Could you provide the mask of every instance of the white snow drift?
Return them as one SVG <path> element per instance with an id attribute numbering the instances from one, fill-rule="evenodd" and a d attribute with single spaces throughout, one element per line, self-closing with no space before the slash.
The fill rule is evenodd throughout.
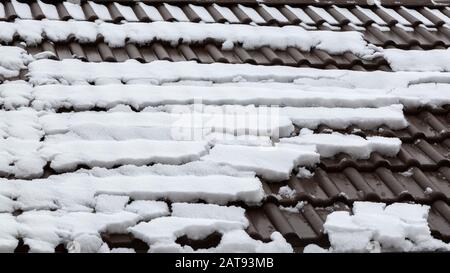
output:
<path id="1" fill-rule="evenodd" d="M 404 252 L 411 251 L 450 251 L 450 245 L 432 237 L 427 222 L 429 207 L 425 205 L 401 203 L 395 203 L 387 206 L 383 203 L 361 202 L 354 202 L 352 213 L 344 211 L 333 212 L 328 216 L 324 225 L 324 230 L 328 235 L 331 245 L 330 249 L 326 250 L 314 245 L 310 245 L 305 248 L 305 252 L 321 252 L 325 251 L 336 252 L 367 252 L 400 251 Z"/>

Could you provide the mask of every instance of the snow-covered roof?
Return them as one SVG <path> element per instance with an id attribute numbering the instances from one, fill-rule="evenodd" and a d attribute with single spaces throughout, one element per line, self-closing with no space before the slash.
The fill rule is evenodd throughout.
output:
<path id="1" fill-rule="evenodd" d="M 309 252 L 448 251 L 450 238 L 450 118 L 450 8 L 435 1 L 345 1 L 208 1 L 64 1 L 0 1 L 0 251 L 52 252 L 56 251 L 87 252 Z"/>

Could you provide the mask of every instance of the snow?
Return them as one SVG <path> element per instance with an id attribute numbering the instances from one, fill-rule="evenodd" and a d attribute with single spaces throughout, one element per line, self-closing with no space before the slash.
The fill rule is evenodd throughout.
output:
<path id="1" fill-rule="evenodd" d="M 113 195 L 101 194 L 97 196 L 96 195 L 96 199 L 95 210 L 97 214 L 98 212 L 105 213 L 114 213 L 118 212 L 123 211 L 125 207 L 129 200 L 129 197 L 127 196 Z"/>
<path id="2" fill-rule="evenodd" d="M 259 5 L 266 11 L 275 19 L 279 22 L 284 23 L 288 23 L 288 19 L 275 7 L 268 6 L 263 4 Z"/>
<path id="3" fill-rule="evenodd" d="M 28 106 L 32 98 L 32 90 L 34 89 L 23 81 L 12 81 L 14 82 L 4 83 L 0 85 L 0 105 L 3 109 L 7 110 L 11 110 L 22 107 Z"/>
<path id="4" fill-rule="evenodd" d="M 120 233 L 125 233 L 127 228 L 136 224 L 139 220 L 139 216 L 135 214 L 127 212 L 122 212 L 110 214 L 82 212 L 43 211 L 27 211 L 16 217 L 16 220 L 19 225 L 18 229 L 24 241 L 30 248 L 30 252 L 54 252 L 55 248 L 58 244 L 76 239 L 76 236 L 80 234 L 93 234 L 99 236 L 99 232 Z M 92 240 L 77 240 L 78 243 L 92 244 Z"/>
<path id="5" fill-rule="evenodd" d="M 123 5 L 118 3 L 114 3 L 114 4 L 117 8 L 121 14 L 122 14 L 126 21 L 129 21 L 134 22 L 139 21 L 135 14 L 133 10 L 130 6 Z"/>
<path id="6" fill-rule="evenodd" d="M 134 140 L 116 141 L 102 140 L 104 141 L 86 141 L 82 140 L 70 141 L 66 141 L 46 142 L 40 152 L 42 156 L 51 162 L 50 167 L 58 172 L 74 170 L 80 165 L 85 165 L 89 167 L 105 167 L 110 168 L 119 165 L 133 164 L 139 166 L 154 163 L 177 164 L 182 164 L 191 161 L 197 160 L 208 151 L 208 147 L 206 143 L 201 141 L 163 141 L 139 139 Z"/>
<path id="7" fill-rule="evenodd" d="M 297 174 L 297 178 L 303 178 L 308 179 L 314 176 L 314 172 L 312 172 L 304 167 L 300 167 Z"/>
<path id="8" fill-rule="evenodd" d="M 245 215 L 245 211 L 243 208 L 234 206 L 221 206 L 213 204 L 209 204 L 179 203 L 173 203 L 171 207 L 172 209 L 172 216 L 179 217 L 195 218 L 214 219 L 220 219 L 230 221 L 241 222 L 244 226 L 248 226 L 248 221 Z"/>
<path id="9" fill-rule="evenodd" d="M 38 4 L 47 19 L 57 20 L 60 19 L 58 12 L 55 5 L 45 3 L 40 0 L 38 0 Z"/>
<path id="10" fill-rule="evenodd" d="M 28 108 L 20 108 L 16 111 L 6 111 L 0 110 L 0 138 L 6 139 L 11 137 L 16 138 L 28 140 L 38 140 L 42 137 L 44 133 L 42 131 L 38 120 L 38 116 L 37 112 L 32 109 Z"/>
<path id="11" fill-rule="evenodd" d="M 200 249 L 194 250 L 188 246 L 181 246 L 178 244 L 171 242 L 161 242 L 153 244 L 148 252 L 155 253 L 167 252 L 174 253 L 196 253 L 194 252 L 203 253 L 293 253 L 293 248 L 286 241 L 281 234 L 277 232 L 273 232 L 271 235 L 271 242 L 265 243 L 259 240 L 252 239 L 244 230 L 232 230 L 224 233 L 218 246 L 207 249 Z"/>
<path id="12" fill-rule="evenodd" d="M 234 201 L 241 201 L 251 204 L 256 204 L 262 201 L 264 195 L 261 183 L 258 179 L 252 176 L 231 176 L 216 174 L 199 176 L 191 175 L 171 175 L 173 176 L 151 174 L 133 175 L 112 175 L 104 177 L 95 177 L 88 174 L 78 173 L 71 173 L 62 175 L 52 176 L 46 179 L 22 180 L 13 180 L 1 179 L 0 194 L 7 198 L 14 197 L 13 207 L 21 210 L 46 209 L 61 209 L 67 211 L 82 211 L 91 212 L 95 206 L 95 196 L 103 194 L 127 196 L 133 200 L 153 200 L 164 199 L 176 202 L 194 202 L 200 200 L 210 203 L 223 204 Z"/>
<path id="13" fill-rule="evenodd" d="M 215 3 L 212 4 L 212 5 L 227 21 L 231 23 L 239 23 L 240 21 L 232 11 L 227 7 L 218 5 Z"/>
<path id="14" fill-rule="evenodd" d="M 344 211 L 334 212 L 328 216 L 324 225 L 324 230 L 328 235 L 331 245 L 329 252 L 373 252 L 396 251 L 408 252 L 409 251 L 449 251 L 450 245 L 432 237 L 427 221 L 429 207 L 425 205 L 401 203 L 395 203 L 388 205 L 382 203 L 362 202 L 355 202 L 352 215 L 348 212 Z M 320 250 L 315 246 L 304 249 L 307 251 L 316 251 Z"/>
<path id="15" fill-rule="evenodd" d="M 339 24 L 333 16 L 332 16 L 326 11 L 322 8 L 313 6 L 310 6 L 308 7 L 322 18 L 326 20 L 326 22 L 332 25 L 337 25 Z"/>
<path id="16" fill-rule="evenodd" d="M 324 133 L 314 134 L 310 129 L 302 129 L 299 136 L 279 139 L 281 143 L 289 143 L 303 145 L 315 145 L 318 153 L 323 157 L 332 157 L 340 153 L 346 153 L 356 159 L 368 159 L 372 153 L 376 152 L 382 155 L 394 157 L 399 151 L 401 146 L 401 140 L 397 138 L 390 138 L 377 136 L 364 138 L 358 135 L 344 134 L 336 132 L 329 134 Z"/>
<path id="17" fill-rule="evenodd" d="M 241 4 L 237 4 L 238 8 L 244 12 L 254 23 L 259 24 L 263 24 L 267 22 L 258 14 L 258 12 L 252 7 L 248 7 Z"/>
<path id="18" fill-rule="evenodd" d="M 272 115 L 268 112 L 259 111 L 259 112 L 237 114 L 207 113 L 200 113 L 194 112 L 181 114 L 177 113 L 155 112 L 84 112 L 77 112 L 57 114 L 51 113 L 41 115 L 38 120 L 47 135 L 66 133 L 73 133 L 83 139 L 108 139 L 123 140 L 135 138 L 142 138 L 158 140 L 199 140 L 211 138 L 214 142 L 219 141 L 233 141 L 235 135 L 245 135 L 241 140 L 246 141 L 245 136 L 288 136 L 293 132 L 294 128 L 289 118 Z M 233 135 L 233 140 L 225 135 L 209 134 L 213 132 Z"/>
<path id="19" fill-rule="evenodd" d="M 196 240 L 204 239 L 209 235 L 215 232 L 224 233 L 227 231 L 239 229 L 244 229 L 246 226 L 240 222 L 219 219 L 197 218 L 189 218 L 170 216 L 172 217 L 161 217 L 154 219 L 149 222 L 142 222 L 131 228 L 129 230 L 134 236 L 150 245 L 160 242 L 175 242 L 178 237 L 186 236 L 191 239 Z"/>
<path id="20" fill-rule="evenodd" d="M 311 25 L 315 25 L 315 22 L 303 11 L 304 10 L 300 8 L 296 8 L 289 6 L 291 5 L 285 5 L 285 7 L 297 16 L 303 23 Z"/>
<path id="21" fill-rule="evenodd" d="M 187 5 L 200 17 L 203 22 L 212 23 L 216 22 L 215 21 L 214 18 L 210 15 L 208 11 L 205 7 L 191 4 Z"/>
<path id="22" fill-rule="evenodd" d="M 425 50 L 412 50 L 390 49 L 384 49 L 383 54 L 384 58 L 388 61 L 391 67 L 395 71 L 433 71 L 450 72 L 450 49 L 436 49 L 424 51 Z"/>
<path id="23" fill-rule="evenodd" d="M 370 73 L 358 71 L 336 70 L 326 70 L 280 66 L 261 66 L 246 64 L 224 64 L 220 63 L 206 64 L 200 64 L 193 62 L 179 62 L 157 61 L 145 64 L 132 60 L 121 63 L 89 63 L 67 59 L 62 61 L 46 60 L 37 60 L 28 65 L 30 82 L 37 85 L 60 83 L 67 84 L 76 84 L 92 82 L 102 78 L 118 79 L 124 82 L 146 82 L 151 81 L 159 84 L 183 80 L 198 81 L 211 81 L 217 83 L 228 83 L 245 80 L 251 81 L 247 84 L 263 81 L 275 80 L 279 83 L 266 85 L 281 88 L 280 84 L 287 84 L 298 87 L 304 87 L 312 91 L 317 91 L 332 86 L 348 92 L 347 95 L 360 93 L 366 98 L 365 105 L 367 107 L 368 96 L 372 96 L 370 107 L 391 105 L 400 100 L 406 105 L 419 105 L 425 103 L 435 103 L 444 104 L 448 103 L 448 92 L 443 92 L 450 82 L 450 73 L 434 72 L 393 72 L 375 71 Z M 428 83 L 435 83 L 435 87 L 424 93 L 418 86 Z M 379 104 L 373 95 L 380 96 L 385 99 Z M 354 102 L 362 102 L 358 99 L 350 98 L 353 104 L 346 104 L 355 107 Z"/>
<path id="24" fill-rule="evenodd" d="M 66 9 L 72 18 L 76 20 L 86 20 L 82 7 L 80 5 L 68 2 L 69 1 L 64 1 L 63 4 Z"/>
<path id="25" fill-rule="evenodd" d="M 339 7 L 335 5 L 333 5 L 333 8 L 339 12 L 342 15 L 346 18 L 350 20 L 350 22 L 356 25 L 362 25 L 362 22 L 351 12 L 346 8 Z"/>
<path id="26" fill-rule="evenodd" d="M 138 4 L 145 12 L 149 18 L 153 21 L 164 21 L 164 20 L 159 12 L 156 7 L 139 2 Z"/>
<path id="27" fill-rule="evenodd" d="M 25 50 L 19 47 L 11 46 L 0 46 L 0 75 L 7 78 L 14 77 L 18 76 L 21 69 L 25 69 L 27 64 L 31 62 L 33 59 Z"/>
<path id="28" fill-rule="evenodd" d="M 278 192 L 278 196 L 280 196 L 280 198 L 286 198 L 293 199 L 295 197 L 296 193 L 296 191 L 292 189 L 287 185 L 285 186 L 280 187 Z"/>
<path id="29" fill-rule="evenodd" d="M 33 19 L 33 18 L 30 7 L 27 3 L 22 3 L 16 0 L 11 0 L 11 2 L 17 15 L 21 18 L 24 19 Z"/>
<path id="30" fill-rule="evenodd" d="M 131 212 L 138 214 L 144 221 L 148 221 L 155 218 L 170 215 L 168 204 L 162 201 L 144 200 L 137 200 L 132 202 L 125 207 L 125 210 Z"/>
<path id="31" fill-rule="evenodd" d="M 319 162 L 319 156 L 315 151 L 314 147 L 308 146 L 286 146 L 260 147 L 233 145 L 223 145 L 219 144 L 212 148 L 209 154 L 202 157 L 201 160 L 210 161 L 231 166 L 239 170 L 249 171 L 253 171 L 267 180 L 276 182 L 288 179 L 292 171 L 296 166 L 301 165 L 313 166 Z"/>
<path id="32" fill-rule="evenodd" d="M 7 40 L 11 40 L 15 32 L 30 45 L 39 44 L 44 35 L 53 42 L 66 41 L 70 36 L 82 42 L 95 42 L 98 35 L 102 35 L 106 43 L 113 47 L 125 46 L 125 41 L 140 44 L 146 44 L 157 40 L 170 43 L 175 45 L 181 42 L 201 43 L 207 39 L 213 39 L 218 42 L 225 43 L 241 44 L 245 49 L 252 49 L 266 46 L 276 49 L 285 49 L 289 47 L 295 47 L 307 51 L 313 48 L 321 49 L 331 54 L 337 54 L 349 51 L 361 57 L 371 57 L 378 49 L 368 44 L 363 38 L 361 33 L 354 31 L 339 32 L 327 31 L 307 31 L 299 26 L 287 26 L 281 27 L 210 23 L 206 24 L 190 23 L 180 9 L 180 13 L 176 12 L 175 17 L 182 21 L 186 20 L 188 22 L 171 22 L 131 23 L 116 24 L 101 22 L 62 21 L 50 20 L 39 21 L 31 20 L 19 20 L 13 23 L 7 22 L 1 23 L 6 32 L 1 35 Z M 94 4 L 94 9 L 102 20 L 112 20 L 105 5 Z M 181 8 L 173 6 L 170 11 L 174 15 L 174 10 Z M 105 9 L 104 14 L 98 12 Z"/>
<path id="33" fill-rule="evenodd" d="M 14 217 L 10 214 L 4 213 L 0 213 L 0 223 L 2 223 L 0 226 L 0 253 L 10 252 L 12 253 L 18 244 L 18 240 L 17 238 L 19 234 L 19 233 L 17 229 L 17 224 Z"/>
<path id="34" fill-rule="evenodd" d="M 41 143 L 33 140 L 24 140 L 13 138 L 9 138 L 5 139 L 0 139 L 0 173 L 3 175 L 12 175 L 19 178 L 37 177 L 43 174 L 43 168 L 46 164 L 46 161 L 40 153 Z"/>
<path id="35" fill-rule="evenodd" d="M 100 20 L 107 21 L 112 20 L 112 19 L 107 7 L 104 5 L 95 3 L 94 1 L 88 1 L 88 3 L 92 8 L 97 16 L 98 16 Z"/>
<path id="36" fill-rule="evenodd" d="M 175 19 L 179 22 L 189 22 L 189 20 L 181 8 L 177 6 L 164 3 L 164 6 Z"/>

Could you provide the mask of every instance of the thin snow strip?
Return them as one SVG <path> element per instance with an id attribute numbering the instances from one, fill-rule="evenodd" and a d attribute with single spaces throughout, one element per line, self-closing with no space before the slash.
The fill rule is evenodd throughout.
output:
<path id="1" fill-rule="evenodd" d="M 431 71 L 450 72 L 450 49 L 436 49 L 424 51 L 425 50 L 412 50 L 390 49 L 384 49 L 383 54 L 384 58 L 387 60 L 391 67 L 395 71 Z"/>
<path id="2" fill-rule="evenodd" d="M 212 148 L 209 154 L 201 158 L 203 160 L 231 166 L 239 170 L 248 171 L 253 171 L 257 174 L 270 181 L 276 182 L 288 179 L 293 169 L 299 165 L 313 166 L 319 162 L 319 155 L 315 151 L 315 147 L 310 145 L 292 147 L 288 146 L 262 147 L 243 146 L 237 145 L 223 145 L 219 144 Z"/>
<path id="3" fill-rule="evenodd" d="M 378 136 L 365 138 L 355 135 L 342 134 L 337 132 L 334 132 L 330 134 L 315 134 L 308 129 L 302 129 L 299 136 L 279 139 L 281 143 L 287 143 L 303 145 L 315 145 L 318 152 L 322 157 L 332 157 L 340 153 L 345 153 L 357 159 L 368 159 L 372 153 L 376 152 L 382 155 L 389 156 L 394 156 L 399 152 L 401 145 L 401 140 L 397 138 L 378 137 Z"/>
<path id="4" fill-rule="evenodd" d="M 0 196 L 5 197 L 3 210 L 7 211 L 8 209 L 20 210 L 49 209 L 53 210 L 60 209 L 68 211 L 92 211 L 96 204 L 95 196 L 103 194 L 127 196 L 133 200 L 152 200 L 165 199 L 174 202 L 195 202 L 201 200 L 215 204 L 224 204 L 235 201 L 241 201 L 251 204 L 259 204 L 264 197 L 261 181 L 253 176 L 244 176 L 240 177 L 215 174 L 202 176 L 188 175 L 179 175 L 169 176 L 152 174 L 131 176 L 115 175 L 104 177 L 96 177 L 86 174 L 75 173 L 48 177 L 47 179 L 24 180 L 13 180 L 2 179 L 0 185 Z M 8 203 L 6 199 L 14 200 Z"/>
<path id="5" fill-rule="evenodd" d="M 289 118 L 295 125 L 312 129 L 317 128 L 321 123 L 337 129 L 344 129 L 351 125 L 356 125 L 364 129 L 373 129 L 377 128 L 382 124 L 394 129 L 400 129 L 405 128 L 408 124 L 403 114 L 403 105 L 392 105 L 384 107 L 374 108 L 340 108 L 312 107 L 283 107 L 279 108 L 275 106 L 264 111 L 253 105 L 223 105 L 219 106 L 213 105 L 166 105 L 154 108 L 149 107 L 144 110 L 153 111 L 165 111 L 170 113 L 187 114 L 197 111 L 201 113 L 222 113 L 228 115 L 246 115 L 263 112 L 275 116 L 268 119 L 271 121 L 277 121 L 277 116 Z"/>
<path id="6" fill-rule="evenodd" d="M 134 139 L 136 140 L 116 141 L 85 141 L 81 140 L 75 141 L 65 141 L 57 142 L 47 141 L 39 152 L 45 158 L 51 162 L 50 167 L 58 172 L 75 170 L 79 165 L 85 165 L 91 167 L 103 167 L 110 168 L 119 165 L 133 164 L 139 166 L 153 163 L 176 164 L 182 164 L 191 161 L 195 161 L 208 152 L 208 146 L 206 142 L 200 141 L 160 141 L 154 140 Z"/>
<path id="7" fill-rule="evenodd" d="M 104 177 L 118 175 L 132 176 L 141 175 L 153 175 L 176 176 L 184 176 L 188 175 L 197 176 L 220 175 L 240 177 L 252 177 L 256 174 L 252 172 L 239 171 L 229 166 L 223 166 L 216 163 L 204 161 L 195 161 L 180 165 L 171 165 L 157 164 L 150 166 L 143 166 L 127 165 L 112 169 L 100 168 L 96 167 L 88 170 L 84 169 L 77 170 L 77 173 L 83 173 L 98 177 Z"/>
<path id="8" fill-rule="evenodd" d="M 137 84 L 133 85 L 112 85 L 75 85 L 71 86 L 59 85 L 48 85 L 38 86 L 33 89 L 34 98 L 32 105 L 36 110 L 47 109 L 72 108 L 79 110 L 86 110 L 96 107 L 109 109 L 121 104 L 129 105 L 136 109 L 142 109 L 148 106 L 154 106 L 170 104 L 189 104 L 196 103 L 221 105 L 228 104 L 237 104 L 246 105 L 250 104 L 261 105 L 276 105 L 302 107 L 322 106 L 327 107 L 377 107 L 395 104 L 407 99 L 418 100 L 415 96 L 410 96 L 401 93 L 396 96 L 389 94 L 392 90 L 370 90 L 346 88 L 332 88 L 326 87 L 314 88 L 290 84 L 279 85 L 275 93 L 273 89 L 260 84 L 254 86 L 228 85 L 215 84 L 210 86 L 196 86 L 192 85 L 172 86 L 165 85 L 161 86 Z"/>
<path id="9" fill-rule="evenodd" d="M 260 26 L 237 24 L 222 24 L 214 23 L 202 24 L 187 22 L 172 22 L 130 23 L 116 24 L 100 22 L 61 21 L 53 20 L 38 21 L 34 20 L 18 20 L 14 22 L 1 22 L 0 27 L 5 30 L 0 36 L 4 40 L 9 41 L 13 40 L 11 33 L 16 33 L 30 45 L 39 44 L 44 36 L 54 42 L 66 41 L 70 36 L 81 42 L 95 42 L 98 35 L 102 36 L 108 45 L 114 47 L 124 46 L 127 41 L 139 44 L 146 44 L 157 40 L 171 43 L 175 45 L 181 42 L 188 43 L 201 43 L 208 39 L 213 39 L 226 45 L 241 44 L 244 48 L 251 49 L 266 46 L 276 49 L 285 49 L 289 47 L 294 47 L 308 51 L 313 48 L 317 48 L 333 54 L 340 54 L 346 52 L 351 52 L 361 57 L 372 56 L 378 49 L 368 44 L 363 38 L 361 33 L 354 31 L 339 32 L 327 31 L 307 31 L 299 26 L 286 26 L 282 27 Z"/>
<path id="10" fill-rule="evenodd" d="M 234 135 L 277 136 L 289 136 L 295 130 L 289 118 L 277 115 L 270 115 L 270 109 L 261 108 L 258 112 L 238 114 L 204 113 L 195 112 L 184 114 L 157 112 L 81 112 L 57 114 L 44 114 L 38 119 L 47 135 L 60 134 L 71 132 L 85 139 L 129 139 L 134 138 L 188 140 L 201 140 L 211 132 L 224 133 Z"/>
<path id="11" fill-rule="evenodd" d="M 38 120 L 38 115 L 36 111 L 30 108 L 21 108 L 16 111 L 4 111 L 0 110 L 0 138 L 6 139 L 11 137 L 16 138 L 30 140 L 39 140 L 44 134 L 40 127 Z"/>
<path id="12" fill-rule="evenodd" d="M 166 216 L 170 214 L 169 208 L 166 202 L 161 201 L 145 200 L 137 200 L 132 202 L 125 207 L 125 210 L 131 212 L 138 214 L 144 221 L 148 221 L 157 217 Z"/>
<path id="13" fill-rule="evenodd" d="M 0 105 L 3 109 L 7 110 L 11 110 L 27 106 L 29 105 L 32 98 L 32 94 L 33 88 L 29 85 L 22 81 L 16 81 L 12 82 L 4 83 L 0 85 Z"/>
<path id="14" fill-rule="evenodd" d="M 383 203 L 361 202 L 354 202 L 353 215 L 345 211 L 333 212 L 328 216 L 324 225 L 324 232 L 328 234 L 331 246 L 327 251 L 315 245 L 310 245 L 305 248 L 305 252 L 316 252 L 320 251 L 339 252 L 369 252 L 398 251 L 402 252 L 417 251 L 450 251 L 450 245 L 432 237 L 427 220 L 429 210 L 429 206 L 416 204 L 396 203 L 387 206 Z"/>
<path id="15" fill-rule="evenodd" d="M 248 226 L 249 222 L 245 215 L 245 211 L 243 208 L 234 206 L 221 206 L 213 204 L 187 203 L 173 203 L 171 207 L 172 207 L 172 216 L 180 217 L 195 218 L 219 219 L 231 221 L 241 222 L 244 226 Z"/>
<path id="16" fill-rule="evenodd" d="M 12 46 L 0 46 L 0 76 L 7 78 L 14 77 L 18 76 L 21 69 L 25 69 L 27 64 L 31 62 L 33 59 L 23 48 Z M 2 31 L 3 33 L 3 28 Z"/>
<path id="17" fill-rule="evenodd" d="M 360 71 L 340 70 L 324 70 L 309 68 L 300 68 L 284 66 L 265 66 L 245 64 L 225 64 L 221 63 L 201 64 L 194 62 L 179 62 L 157 61 L 144 64 L 131 60 L 120 63 L 112 63 L 102 62 L 98 63 L 84 62 L 74 59 L 67 59 L 60 61 L 41 59 L 28 64 L 30 81 L 33 85 L 54 84 L 58 83 L 69 84 L 94 83 L 99 80 L 119 80 L 125 83 L 150 83 L 159 84 L 182 81 L 208 81 L 217 83 L 247 81 L 253 82 L 273 80 L 284 83 L 295 83 L 299 85 L 345 87 L 349 88 L 376 89 L 382 92 L 398 88 L 407 95 L 408 87 L 423 83 L 439 83 L 446 84 L 450 83 L 450 73 L 440 72 L 394 72 L 376 71 L 368 73 Z M 428 97 L 424 94 L 424 98 Z"/>

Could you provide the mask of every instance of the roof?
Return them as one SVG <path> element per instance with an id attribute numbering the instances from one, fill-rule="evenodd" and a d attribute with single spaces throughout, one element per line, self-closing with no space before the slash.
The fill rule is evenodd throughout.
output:
<path id="1" fill-rule="evenodd" d="M 280 1 L 228 0 L 70 1 L 2 1 L 0 5 L 0 43 L 0 117 L 1 150 L 6 159 L 0 166 L 0 216 L 10 229 L 0 230 L 0 251 L 81 251 L 94 251 L 83 247 L 83 236 L 51 240 L 30 230 L 31 224 L 54 235 L 57 224 L 46 226 L 34 217 L 47 217 L 49 223 L 63 223 L 78 228 L 72 219 L 81 219 L 91 224 L 88 240 L 100 240 L 101 251 L 133 249 L 138 252 L 212 249 L 232 251 L 233 236 L 249 241 L 246 251 L 302 251 L 310 244 L 337 250 L 342 226 L 359 233 L 362 227 L 337 224 L 327 216 L 343 210 L 350 217 L 360 217 L 361 200 L 386 204 L 385 211 L 399 203 L 430 206 L 430 213 L 403 218 L 394 213 L 388 216 L 408 226 L 413 220 L 430 229 L 430 235 L 446 244 L 450 242 L 450 113 L 448 51 L 450 44 L 450 7 L 447 1 L 381 0 L 379 5 L 361 1 Z M 206 117 L 217 110 L 233 115 L 221 106 L 229 104 L 255 110 L 273 104 L 282 116 L 275 125 L 255 134 L 252 140 L 234 139 L 230 142 L 212 137 L 206 142 L 177 140 L 169 143 L 165 138 L 182 114 L 193 114 L 181 106 L 192 104 L 198 96 L 203 97 Z M 186 229 L 154 235 L 158 228 L 177 226 L 177 218 L 184 218 Z M 189 224 L 209 227 L 205 233 L 189 233 Z M 190 207 L 179 202 L 218 204 L 211 207 Z M 253 145 L 268 145 L 273 147 L 255 151 Z M 232 26 L 243 35 L 224 32 Z M 382 243 L 380 249 L 389 243 L 381 238 L 369 237 Z M 1 55 L 6 46 L 18 47 Z M 430 250 L 447 249 L 437 243 Z M 370 217 L 384 220 L 379 211 Z M 136 180 L 139 176 L 145 177 L 147 185 Z M 252 126 L 244 125 L 244 132 L 252 132 Z M 288 30 L 300 37 L 290 39 Z M 226 125 L 213 123 L 217 130 Z M 240 142 L 246 147 L 233 150 Z M 292 144 L 301 146 L 292 153 Z M 222 207 L 227 205 L 232 207 L 228 213 Z M 244 230 L 250 237 L 237 233 Z"/>

